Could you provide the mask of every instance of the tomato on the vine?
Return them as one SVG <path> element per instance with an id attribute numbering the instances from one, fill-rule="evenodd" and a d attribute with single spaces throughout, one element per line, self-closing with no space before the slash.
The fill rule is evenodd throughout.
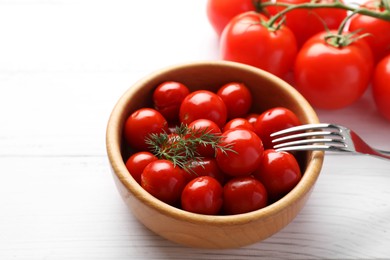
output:
<path id="1" fill-rule="evenodd" d="M 208 19 L 218 36 L 220 35 L 225 27 L 233 17 L 244 12 L 249 11 L 254 11 L 255 7 L 252 0 L 208 0 L 206 10 Z"/>
<path id="2" fill-rule="evenodd" d="M 278 28 L 274 28 L 275 24 L 271 27 L 268 23 L 268 18 L 262 14 L 250 11 L 234 17 L 224 29 L 220 41 L 220 54 L 222 59 L 238 62 L 254 66 L 267 71 L 280 77 L 284 77 L 291 69 L 297 53 L 297 46 L 295 36 L 288 27 L 282 25 Z"/>
<path id="3" fill-rule="evenodd" d="M 317 8 L 313 9 L 303 8 L 298 8 L 285 13 L 285 25 L 294 33 L 299 48 L 312 36 L 318 33 L 326 30 L 326 28 L 330 30 L 337 29 L 342 22 L 347 16 L 347 10 L 336 8 Z M 283 3 L 297 5 L 312 2 L 311 0 L 278 0 L 278 3 Z M 286 8 L 284 7 L 275 5 L 266 7 L 266 9 L 272 16 Z M 314 2 L 319 4 L 335 2 L 333 0 L 321 0 Z"/>
<path id="4" fill-rule="evenodd" d="M 362 39 L 367 42 L 371 49 L 373 53 L 375 61 L 378 62 L 387 55 L 390 54 L 390 21 L 387 21 L 369 16 L 360 14 L 355 14 L 351 19 L 349 27 L 349 30 L 358 32 L 360 34 L 369 34 Z M 361 8 L 365 8 L 379 12 L 384 12 L 385 8 L 381 4 L 381 0 L 370 0 L 363 4 Z"/>
<path id="5" fill-rule="evenodd" d="M 145 151 L 141 151 L 131 155 L 126 161 L 125 165 L 129 172 L 136 181 L 140 184 L 141 182 L 141 175 L 144 169 L 149 163 L 158 159 L 155 155 L 149 152 Z"/>
<path id="6" fill-rule="evenodd" d="M 385 117 L 386 119 L 390 121 L 390 84 L 389 86 L 390 78 L 390 53 L 378 63 L 375 69 L 374 75 L 373 79 L 372 90 L 373 95 L 376 106 L 381 115 Z"/>
<path id="7" fill-rule="evenodd" d="M 179 167 L 174 165 L 172 161 L 160 159 L 150 162 L 144 169 L 141 175 L 141 186 L 153 196 L 168 204 L 173 205 L 179 201 L 182 192 L 187 182 L 185 174 L 189 174 Z"/>
<path id="8" fill-rule="evenodd" d="M 237 128 L 224 132 L 221 137 L 220 146 L 222 147 L 231 148 L 224 151 L 220 149 L 216 149 L 216 158 L 218 165 L 222 171 L 230 176 L 247 176 L 253 172 L 260 164 L 264 148 L 261 140 L 253 131 Z"/>
<path id="9" fill-rule="evenodd" d="M 236 177 L 227 182 L 224 186 L 223 193 L 224 201 L 223 208 L 225 214 L 239 214 L 248 212 L 260 209 L 266 206 L 268 201 L 268 197 L 267 192 L 264 186 L 261 182 L 256 179 L 252 177 Z"/>
<path id="10" fill-rule="evenodd" d="M 168 124 L 166 120 L 157 110 L 149 108 L 142 108 L 137 110 L 130 115 L 125 122 L 124 129 L 124 137 L 128 144 L 133 148 L 139 150 L 148 150 L 149 147 L 145 141 L 151 134 L 156 134 L 161 133 L 168 130 Z"/>
<path id="11" fill-rule="evenodd" d="M 181 204 L 183 209 L 190 212 L 202 214 L 213 215 L 217 214 L 221 210 L 223 203 L 223 187 L 217 180 L 212 177 L 208 176 L 202 176 L 194 179 L 187 184 L 184 189 L 181 196 Z"/>
<path id="12" fill-rule="evenodd" d="M 181 103 L 186 96 L 190 93 L 189 89 L 183 84 L 178 82 L 172 81 L 168 81 L 160 84 L 154 91 L 152 96 L 154 105 L 157 110 L 165 117 L 168 122 L 174 122 L 178 120 L 179 116 L 179 110 Z"/>
<path id="13" fill-rule="evenodd" d="M 299 119 L 295 113 L 288 109 L 283 107 L 276 107 L 269 109 L 260 114 L 257 120 L 254 125 L 255 133 L 260 137 L 263 142 L 264 148 L 267 149 L 273 148 L 272 141 L 270 135 L 275 132 L 278 131 L 295 126 L 297 126 L 301 124 Z"/>
<path id="14" fill-rule="evenodd" d="M 185 97 L 181 104 L 179 113 L 180 121 L 185 124 L 189 124 L 193 121 L 197 119 L 207 119 L 215 122 L 221 129 L 225 123 L 227 119 L 227 109 L 225 104 L 221 98 L 217 94 L 207 90 L 198 90 L 191 93 Z"/>
<path id="15" fill-rule="evenodd" d="M 227 113 L 228 119 L 231 119 L 239 117 L 244 117 L 249 111 L 252 105 L 252 96 L 250 90 L 242 83 L 235 82 L 231 82 L 224 85 L 217 90 L 217 95 L 221 97 L 227 107 Z"/>
<path id="16" fill-rule="evenodd" d="M 273 201 L 280 199 L 281 197 L 285 195 L 295 187 L 300 180 L 302 175 L 300 169 L 298 162 L 292 154 L 287 152 L 278 152 L 272 149 L 266 149 L 264 153 L 261 165 L 253 174 L 256 179 L 260 180 L 267 190 L 270 200 Z"/>
<path id="17" fill-rule="evenodd" d="M 367 88 L 371 78 L 374 63 L 372 54 L 368 45 L 361 39 L 357 39 L 346 45 L 337 47 L 332 45 L 333 38 L 327 38 L 329 32 L 325 32 L 316 35 L 309 39 L 300 50 L 297 57 L 294 70 L 295 78 L 295 86 L 312 105 L 318 108 L 327 109 L 336 109 L 345 107 L 355 102 L 360 98 Z"/>

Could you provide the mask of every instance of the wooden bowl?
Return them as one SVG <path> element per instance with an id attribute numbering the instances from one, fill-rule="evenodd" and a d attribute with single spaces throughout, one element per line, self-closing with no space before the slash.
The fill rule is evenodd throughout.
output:
<path id="1" fill-rule="evenodd" d="M 233 62 L 219 61 L 209 61 L 191 63 L 168 67 L 143 78 L 130 87 L 119 100 L 113 110 L 108 123 L 106 137 L 107 152 L 114 179 L 121 196 L 138 220 L 148 228 L 164 238 L 186 246 L 204 248 L 237 248 L 260 241 L 276 233 L 292 221 L 303 207 L 307 200 L 319 175 L 325 153 L 317 151 L 304 153 L 302 157 L 303 177 L 294 189 L 281 199 L 274 203 L 259 210 L 243 214 L 223 216 L 213 216 L 190 213 L 166 204 L 155 198 L 143 189 L 131 176 L 125 166 L 124 143 L 122 135 L 122 129 L 126 118 L 134 111 L 139 108 L 151 105 L 151 93 L 157 85 L 165 81 L 178 81 L 187 85 L 191 90 L 202 89 L 215 90 L 224 84 L 233 81 L 244 82 L 250 89 L 254 99 L 252 112 L 260 112 L 275 106 L 284 106 L 294 111 L 303 123 L 319 123 L 318 117 L 308 102 L 292 87 L 282 80 L 266 72 L 253 67 Z"/>

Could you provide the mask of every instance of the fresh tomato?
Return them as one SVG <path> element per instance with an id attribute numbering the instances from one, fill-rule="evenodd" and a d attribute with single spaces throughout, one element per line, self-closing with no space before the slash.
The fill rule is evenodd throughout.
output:
<path id="1" fill-rule="evenodd" d="M 190 93 L 189 89 L 183 84 L 178 82 L 172 81 L 168 81 L 160 84 L 154 91 L 152 96 L 154 105 L 156 110 L 157 110 L 165 117 L 168 122 L 174 122 L 178 120 L 179 116 L 179 110 L 181 103 L 186 96 Z"/>
<path id="2" fill-rule="evenodd" d="M 220 43 L 220 54 L 222 59 L 238 62 L 254 66 L 267 71 L 280 77 L 284 77 L 290 70 L 294 62 L 297 52 L 297 46 L 294 34 L 286 27 L 282 25 L 278 29 L 272 28 L 266 24 L 268 20 L 267 16 L 254 12 L 247 12 L 233 18 L 225 28 L 221 36 Z"/>
<path id="3" fill-rule="evenodd" d="M 349 29 L 351 31 L 356 31 L 360 34 L 369 34 L 362 39 L 367 42 L 371 49 L 373 53 L 375 62 L 378 62 L 387 55 L 390 54 L 390 22 L 380 19 L 365 15 L 359 14 L 355 14 L 352 18 L 350 22 Z M 374 11 L 381 12 L 385 12 L 385 9 L 380 0 L 370 0 L 362 5 L 362 8 L 366 8 Z"/>
<path id="4" fill-rule="evenodd" d="M 264 151 L 262 162 L 259 168 L 255 171 L 253 175 L 256 179 L 260 180 L 265 187 L 268 193 L 270 201 L 274 201 L 279 199 L 285 195 L 295 187 L 301 178 L 301 173 L 299 165 L 297 161 L 293 155 L 287 152 L 277 152 L 272 149 L 268 149 Z"/>
<path id="5" fill-rule="evenodd" d="M 382 59 L 377 65 L 375 69 L 373 80 L 372 89 L 374 100 L 378 110 L 386 119 L 390 121 L 390 64 L 390 54 Z"/>
<path id="6" fill-rule="evenodd" d="M 234 177 L 241 176 L 247 176 L 253 172 L 260 164 L 263 152 L 263 145 L 261 139 L 253 132 L 249 130 L 236 128 L 227 131 L 222 134 L 220 144 L 221 147 L 230 148 L 230 149 L 223 151 L 219 148 L 216 149 L 216 158 L 218 165 L 224 173 Z"/>
<path id="7" fill-rule="evenodd" d="M 210 120 L 206 119 L 198 119 L 193 121 L 188 125 L 189 129 L 194 129 L 190 132 L 195 133 L 194 138 L 195 137 L 198 136 L 202 134 L 209 133 L 217 135 L 221 135 L 221 131 L 218 125 L 214 122 Z M 210 144 L 202 144 L 197 146 L 197 151 L 199 155 L 199 156 L 206 157 L 214 157 L 215 155 L 215 148 Z"/>
<path id="8" fill-rule="evenodd" d="M 286 108 L 282 107 L 275 107 L 270 109 L 269 109 L 260 114 L 257 120 L 254 125 L 255 132 L 261 139 L 263 143 L 265 149 L 273 148 L 273 146 L 270 135 L 275 132 L 278 131 L 295 126 L 297 126 L 301 124 L 299 119 L 294 112 Z"/>
<path id="9" fill-rule="evenodd" d="M 133 154 L 127 159 L 126 164 L 125 162 L 126 167 L 133 178 L 140 184 L 141 182 L 141 175 L 144 169 L 149 163 L 158 159 L 156 156 L 149 152 L 145 151 L 141 151 Z"/>
<path id="10" fill-rule="evenodd" d="M 195 213 L 211 215 L 215 215 L 219 213 L 222 207 L 223 203 L 223 188 L 221 184 L 215 179 L 209 176 L 202 176 L 196 178 L 188 183 L 185 187 L 182 193 L 181 198 L 181 204 L 183 209 L 187 211 Z"/>
<path id="11" fill-rule="evenodd" d="M 268 198 L 267 192 L 264 186 L 261 182 L 256 179 L 252 177 L 238 177 L 232 179 L 225 184 L 223 190 L 223 197 L 224 201 L 223 205 L 224 213 L 227 214 L 238 214 L 245 213 L 263 208 L 263 207 L 267 206 L 267 202 Z"/>
<path id="12" fill-rule="evenodd" d="M 152 162 L 147 165 L 144 169 L 141 175 L 141 186 L 148 192 L 155 197 L 164 202 L 171 205 L 176 204 L 180 200 L 181 194 L 184 188 L 187 183 L 185 174 L 187 174 L 184 170 L 174 165 L 172 161 L 160 159 Z"/>
<path id="13" fill-rule="evenodd" d="M 227 113 L 228 119 L 231 119 L 239 117 L 244 117 L 249 111 L 251 107 L 252 103 L 252 96 L 250 90 L 242 83 L 235 82 L 231 82 L 224 85 L 217 91 L 217 95 L 221 97 L 225 104 L 227 108 Z"/>
<path id="14" fill-rule="evenodd" d="M 227 109 L 225 104 L 221 98 L 217 94 L 207 90 L 198 90 L 189 94 L 182 102 L 179 113 L 180 121 L 185 124 L 189 124 L 193 121 L 197 119 L 207 119 L 215 122 L 221 129 L 225 123 L 227 119 Z"/>
<path id="15" fill-rule="evenodd" d="M 223 133 L 224 132 L 231 129 L 238 128 L 245 129 L 249 130 L 254 131 L 254 127 L 247 119 L 243 118 L 236 118 L 232 119 L 226 123 L 223 129 Z"/>
<path id="16" fill-rule="evenodd" d="M 207 3 L 207 8 L 206 8 L 208 20 L 218 36 L 221 34 L 224 28 L 233 17 L 244 12 L 249 11 L 254 11 L 255 7 L 252 0 L 208 0 Z"/>
<path id="17" fill-rule="evenodd" d="M 345 107 L 353 103 L 360 98 L 367 88 L 370 81 L 373 69 L 373 59 L 371 51 L 367 44 L 361 39 L 356 40 L 345 46 L 340 46 L 336 47 L 331 44 L 332 38 L 325 39 L 329 34 L 326 32 L 315 35 L 307 41 L 298 54 L 295 65 L 295 86 L 312 105 L 318 108 L 327 109 L 337 109 Z M 336 35 L 336 31 L 330 32 Z"/>
<path id="18" fill-rule="evenodd" d="M 296 38 L 297 42 L 299 48 L 312 36 L 327 29 L 332 30 L 338 29 L 339 26 L 342 22 L 347 16 L 347 11 L 342 9 L 334 8 L 317 8 L 313 9 L 303 8 L 299 8 L 294 10 L 290 11 L 285 14 L 285 24 L 294 34 Z M 278 3 L 297 4 L 302 4 L 311 2 L 311 0 L 278 0 Z M 284 7 L 278 6 L 270 6 L 265 9 L 272 15 L 274 15 L 284 9 Z M 320 4 L 327 3 L 331 3 L 335 0 L 320 0 L 315 2 Z"/>
<path id="19" fill-rule="evenodd" d="M 168 124 L 166 120 L 157 110 L 149 108 L 141 108 L 130 115 L 125 122 L 124 129 L 124 137 L 128 144 L 133 148 L 139 150 L 148 150 L 148 146 L 144 140 L 152 134 L 156 134 L 161 133 L 168 130 Z"/>
<path id="20" fill-rule="evenodd" d="M 253 127 L 255 123 L 256 122 L 259 115 L 260 114 L 255 113 L 251 113 L 247 115 L 246 118 L 249 123 L 252 124 Z"/>
<path id="21" fill-rule="evenodd" d="M 197 177 L 204 176 L 209 176 L 214 178 L 222 184 L 220 185 L 224 184 L 225 180 L 225 175 L 218 166 L 218 165 L 215 158 L 202 158 L 202 159 L 191 161 L 188 166 L 187 166 L 189 170 L 187 176 L 188 174 L 188 180 L 191 180 Z"/>

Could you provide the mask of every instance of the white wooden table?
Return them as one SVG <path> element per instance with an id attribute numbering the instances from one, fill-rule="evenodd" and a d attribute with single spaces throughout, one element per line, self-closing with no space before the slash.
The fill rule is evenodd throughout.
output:
<path id="1" fill-rule="evenodd" d="M 314 191 L 306 206 L 293 222 L 280 232 L 265 241 L 243 248 L 231 250 L 206 250 L 187 248 L 167 241 L 144 228 L 133 216 L 119 197 L 108 168 L 105 146 L 105 128 L 110 112 L 120 95 L 138 79 L 162 67 L 188 61 L 218 59 L 217 39 L 206 18 L 205 1 L 155 0 L 148 1 L 38 0 L 0 0 L 0 259 L 248 259 L 358 259 L 384 259 L 390 257 L 390 162 L 369 157 L 334 154 L 327 154 L 322 172 Z M 370 96 L 366 96 L 353 107 L 337 111 L 318 111 L 321 121 L 339 123 L 352 127 L 374 146 L 390 150 L 390 124 L 377 115 Z"/>

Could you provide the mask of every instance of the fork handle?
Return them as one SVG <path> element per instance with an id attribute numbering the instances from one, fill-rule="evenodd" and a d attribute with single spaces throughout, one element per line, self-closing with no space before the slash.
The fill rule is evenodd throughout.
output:
<path id="1" fill-rule="evenodd" d="M 387 151 L 376 149 L 377 152 L 385 155 L 389 155 L 390 157 L 390 151 Z"/>

